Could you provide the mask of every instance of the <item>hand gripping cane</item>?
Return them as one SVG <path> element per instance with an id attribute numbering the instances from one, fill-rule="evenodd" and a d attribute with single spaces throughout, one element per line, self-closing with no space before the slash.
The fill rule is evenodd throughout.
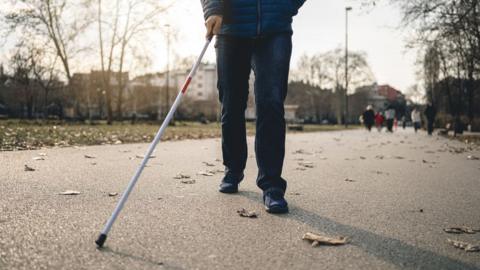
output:
<path id="1" fill-rule="evenodd" d="M 140 166 L 137 170 L 134 175 L 131 179 L 126 189 L 122 195 L 113 212 L 110 218 L 109 218 L 97 240 L 95 242 L 100 249 L 103 246 L 109 232 L 113 224 L 118 216 L 129 196 L 141 174 L 155 148 L 172 118 L 183 97 L 185 94 L 192 79 L 195 75 L 203 57 L 208 47 L 211 42 L 211 38 L 208 38 L 202 50 L 200 55 L 197 60 L 194 64 L 190 72 L 178 94 L 174 102 L 161 126 L 158 131 L 154 139 L 150 145 L 142 161 Z"/>

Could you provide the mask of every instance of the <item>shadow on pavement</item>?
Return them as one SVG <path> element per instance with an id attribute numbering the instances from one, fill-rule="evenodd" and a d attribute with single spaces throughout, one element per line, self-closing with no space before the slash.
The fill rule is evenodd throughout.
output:
<path id="1" fill-rule="evenodd" d="M 100 249 L 96 249 L 103 253 L 108 253 L 121 258 L 122 259 L 131 259 L 137 261 L 138 261 L 149 264 L 153 266 L 161 266 L 163 270 L 164 269 L 169 269 L 178 270 L 183 269 L 183 268 L 170 265 L 162 261 L 157 261 L 145 258 L 140 256 L 134 255 L 129 254 L 121 251 L 112 249 L 108 247 L 104 247 Z"/>
<path id="2" fill-rule="evenodd" d="M 360 248 L 372 255 L 380 259 L 391 263 L 403 269 L 426 269 L 430 270 L 447 269 L 456 269 L 479 270 L 479 268 L 474 265 L 451 258 L 426 250 L 408 244 L 396 239 L 383 236 L 358 228 L 340 223 L 292 205 L 290 205 L 290 213 L 286 215 L 280 215 L 277 217 L 296 220 L 315 228 L 321 232 L 336 235 L 342 235 L 347 236 L 352 240 L 351 244 Z M 238 194 L 256 202 L 263 203 L 261 199 L 262 197 L 260 193 L 249 191 L 240 191 Z"/>

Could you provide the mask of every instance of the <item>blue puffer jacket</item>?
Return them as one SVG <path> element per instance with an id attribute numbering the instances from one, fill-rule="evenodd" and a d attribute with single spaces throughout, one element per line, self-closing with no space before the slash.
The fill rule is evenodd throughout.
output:
<path id="1" fill-rule="evenodd" d="M 223 23 L 220 34 L 223 35 L 252 38 L 277 33 L 292 33 L 292 17 L 297 14 L 298 10 L 306 0 L 201 0 L 203 8 L 205 19 L 212 15 L 223 15 Z"/>

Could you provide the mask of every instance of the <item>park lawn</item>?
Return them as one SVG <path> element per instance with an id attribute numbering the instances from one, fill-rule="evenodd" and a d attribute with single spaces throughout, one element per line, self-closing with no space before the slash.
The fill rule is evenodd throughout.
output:
<path id="1" fill-rule="evenodd" d="M 159 127 L 159 123 L 138 123 L 133 125 L 126 122 L 109 125 L 102 123 L 93 125 L 85 124 L 56 121 L 31 121 L 9 120 L 0 120 L 0 151 L 24 150 L 39 149 L 45 147 L 60 147 L 94 145 L 133 143 L 143 143 L 152 141 Z M 220 137 L 221 133 L 220 123 L 215 123 L 203 124 L 196 122 L 176 122 L 176 124 L 168 127 L 162 139 L 166 141 L 175 140 L 213 138 Z M 304 132 L 334 131 L 344 129 L 342 126 L 324 125 L 304 125 Z M 255 132 L 255 128 L 254 123 L 249 122 L 247 125 L 247 133 L 252 136 Z M 354 126 L 350 128 L 359 128 Z"/>

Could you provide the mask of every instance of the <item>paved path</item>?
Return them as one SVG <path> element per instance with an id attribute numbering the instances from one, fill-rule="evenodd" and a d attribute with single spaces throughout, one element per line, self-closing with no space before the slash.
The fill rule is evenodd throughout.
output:
<path id="1" fill-rule="evenodd" d="M 467 155 L 480 156 L 479 149 L 469 149 L 465 143 L 403 131 L 393 134 L 379 134 L 356 131 L 289 135 L 284 177 L 289 180 L 288 198 L 291 208 L 290 215 L 274 216 L 264 212 L 259 191 L 255 185 L 256 164 L 253 154 L 249 157 L 245 180 L 238 195 L 224 195 L 216 192 L 221 173 L 211 176 L 195 175 L 200 171 L 221 169 L 220 139 L 161 143 L 111 233 L 103 251 L 95 249 L 94 240 L 120 197 L 108 197 L 109 192 L 121 193 L 140 161 L 136 156 L 144 154 L 147 144 L 86 147 L 0 153 L 0 269 L 480 269 L 480 253 L 465 253 L 446 244 L 447 237 L 480 244 L 480 233 L 473 235 L 448 235 L 442 231 L 446 226 L 457 225 L 480 226 L 480 160 L 468 160 Z M 347 236 L 352 240 L 349 245 L 337 247 L 312 247 L 300 238 L 309 231 L 335 236 Z M 236 212 L 239 207 L 260 213 L 257 219 L 240 218 Z M 173 177 L 180 172 L 190 175 L 196 180 L 195 184 L 183 184 Z M 77 190 L 82 193 L 77 196 L 57 195 L 66 190 Z M 313 163 L 314 168 L 301 169 L 301 161 Z M 45 160 L 32 160 L 41 153 L 46 153 Z M 24 171 L 25 163 L 36 171 Z M 214 168 L 201 162 L 214 163 Z M 253 149 L 251 137 L 248 149 Z"/>

